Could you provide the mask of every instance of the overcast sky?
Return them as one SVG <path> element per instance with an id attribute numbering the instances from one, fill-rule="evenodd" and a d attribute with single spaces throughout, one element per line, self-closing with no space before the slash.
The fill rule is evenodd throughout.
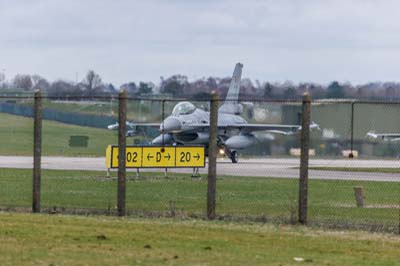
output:
<path id="1" fill-rule="evenodd" d="M 279 1 L 253 0 L 239 1 L 217 0 L 137 0 L 0 0 L 0 71 L 5 72 L 8 80 L 18 73 L 40 74 L 52 81 L 59 78 L 75 81 L 77 72 L 80 81 L 88 70 L 92 69 L 99 73 L 105 82 L 111 82 L 118 86 L 125 82 L 143 80 L 158 83 L 161 76 L 166 77 L 177 73 L 185 75 L 192 79 L 210 76 L 231 76 L 236 61 L 244 63 L 243 76 L 260 81 L 283 81 L 328 83 L 333 80 L 363 83 L 370 81 L 400 81 L 400 1 L 344 0 L 331 1 L 327 0 L 287 0 Z"/>

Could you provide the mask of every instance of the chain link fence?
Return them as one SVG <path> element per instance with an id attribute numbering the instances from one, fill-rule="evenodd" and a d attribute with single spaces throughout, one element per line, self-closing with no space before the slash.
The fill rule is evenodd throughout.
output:
<path id="1" fill-rule="evenodd" d="M 311 225 L 393 232 L 400 232 L 400 141 L 379 134 L 400 133 L 399 113 L 400 104 L 392 102 L 326 101 L 312 101 L 311 108 L 311 120 L 320 126 L 311 128 L 309 148 L 307 224 Z M 300 130 L 295 129 L 301 124 L 302 101 L 267 101 L 250 99 L 241 101 L 242 108 L 240 117 L 253 126 L 252 130 L 246 130 L 235 115 L 229 123 L 238 122 L 239 126 L 219 127 L 219 146 L 217 158 L 216 203 L 216 219 L 232 221 L 255 221 L 262 222 L 295 223 L 299 221 Z M 104 156 L 108 145 L 118 143 L 118 97 L 100 97 L 96 99 L 53 99 L 43 96 L 41 167 L 41 212 L 117 215 L 118 205 L 117 197 L 118 169 L 107 172 Z M 128 169 L 126 175 L 126 214 L 141 217 L 207 218 L 207 191 L 208 183 L 207 168 L 195 169 Z M 0 207 L 4 210 L 32 211 L 32 166 L 34 126 L 34 99 L 29 97 L 2 97 L 0 101 L 1 139 Z M 161 123 L 173 112 L 176 105 L 188 99 L 128 98 L 126 140 L 127 145 L 152 145 L 152 141 L 159 136 Z M 237 163 L 232 163 L 229 150 L 224 149 L 223 145 L 230 136 L 251 136 L 253 144 L 244 149 L 231 149 L 237 151 Z M 177 134 L 173 141 L 164 135 L 165 145 L 175 145 L 177 141 L 201 144 L 200 138 L 208 138 L 207 121 L 205 127 L 190 131 L 190 134 Z M 190 101 L 195 107 L 210 112 L 210 99 Z M 291 130 L 282 129 L 254 130 L 267 124 L 291 126 Z M 193 117 L 187 116 L 184 122 L 188 124 L 196 122 Z"/>
<path id="2" fill-rule="evenodd" d="M 399 168 L 400 142 L 395 139 L 390 139 L 375 136 L 377 134 L 400 133 L 400 125 L 397 120 L 400 110 L 400 103 L 390 102 L 333 101 L 322 101 L 313 103 L 312 116 L 319 123 L 322 130 L 321 135 L 315 136 L 311 140 L 316 154 L 309 167 L 310 171 L 309 218 L 310 223 L 321 224 L 344 228 L 362 228 L 370 230 L 398 232 L 400 223 L 400 172 Z"/>

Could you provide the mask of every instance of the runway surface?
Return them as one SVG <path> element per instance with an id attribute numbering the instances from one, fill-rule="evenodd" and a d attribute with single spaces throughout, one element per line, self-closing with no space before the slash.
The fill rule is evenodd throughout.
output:
<path id="1" fill-rule="evenodd" d="M 298 178 L 299 174 L 299 158 L 293 158 L 277 159 L 275 158 L 265 158 L 261 159 L 242 159 L 236 165 L 227 160 L 218 160 L 217 171 L 218 175 L 246 176 L 263 177 L 290 178 Z M 102 170 L 106 171 L 105 158 L 71 157 L 42 157 L 42 169 L 49 169 L 80 170 Z M 355 180 L 384 181 L 400 182 L 400 174 L 375 173 L 363 172 L 329 171 L 309 170 L 309 178 L 314 179 Z M 310 159 L 309 167 L 340 167 L 353 168 L 358 167 L 381 168 L 400 168 L 400 161 L 396 160 L 368 160 L 346 159 L 335 160 L 319 159 Z M 33 167 L 33 158 L 28 156 L 0 156 L 0 168 L 21 168 L 28 169 Z M 194 169 L 169 169 L 168 172 L 185 173 L 191 174 Z M 141 172 L 146 171 L 165 171 L 162 169 L 140 169 Z M 207 173 L 207 168 L 200 169 L 200 173 Z M 136 171 L 134 168 L 127 171 Z"/>

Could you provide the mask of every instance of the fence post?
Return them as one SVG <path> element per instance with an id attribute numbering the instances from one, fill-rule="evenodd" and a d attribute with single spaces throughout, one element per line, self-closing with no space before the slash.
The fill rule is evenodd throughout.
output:
<path id="1" fill-rule="evenodd" d="M 363 187 L 361 186 L 356 186 L 352 189 L 354 189 L 356 203 L 357 207 L 361 208 L 364 207 L 364 198 Z"/>
<path id="2" fill-rule="evenodd" d="M 214 90 L 211 94 L 210 109 L 210 116 L 209 137 L 208 160 L 208 182 L 207 205 L 207 218 L 211 220 L 215 219 L 216 213 L 215 211 L 216 207 L 216 166 L 217 148 L 218 126 L 218 117 L 219 95 Z"/>
<path id="3" fill-rule="evenodd" d="M 310 124 L 311 100 L 310 96 L 307 92 L 303 97 L 302 106 L 302 112 L 301 135 L 301 149 L 300 168 L 299 191 L 299 213 L 298 222 L 302 224 L 307 224 L 308 192 L 308 165 L 309 155 L 310 133 Z"/>
<path id="4" fill-rule="evenodd" d="M 355 101 L 352 101 L 351 106 L 351 144 L 350 142 L 351 146 L 351 151 L 349 155 L 348 156 L 349 158 L 353 158 L 354 156 L 353 150 L 354 148 L 353 144 L 354 142 L 354 109 Z"/>
<path id="5" fill-rule="evenodd" d="M 34 123 L 33 158 L 33 189 L 32 208 L 32 212 L 36 213 L 40 212 L 40 202 L 41 180 L 41 157 L 42 135 L 42 95 L 40 90 L 36 90 L 34 96 Z"/>
<path id="6" fill-rule="evenodd" d="M 126 115 L 127 109 L 127 92 L 128 91 L 124 90 L 119 93 L 119 105 L 118 126 L 119 124 L 118 131 L 118 179 L 117 202 L 117 208 L 118 216 L 126 216 L 126 158 L 125 160 L 126 154 L 126 121 L 127 113 Z"/>

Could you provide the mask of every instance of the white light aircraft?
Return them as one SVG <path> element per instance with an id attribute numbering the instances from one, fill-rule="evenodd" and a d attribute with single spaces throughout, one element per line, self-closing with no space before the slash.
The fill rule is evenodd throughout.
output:
<path id="1" fill-rule="evenodd" d="M 373 131 L 369 131 L 366 136 L 371 139 L 379 139 L 385 141 L 393 142 L 400 141 L 400 133 L 376 133 Z"/>

